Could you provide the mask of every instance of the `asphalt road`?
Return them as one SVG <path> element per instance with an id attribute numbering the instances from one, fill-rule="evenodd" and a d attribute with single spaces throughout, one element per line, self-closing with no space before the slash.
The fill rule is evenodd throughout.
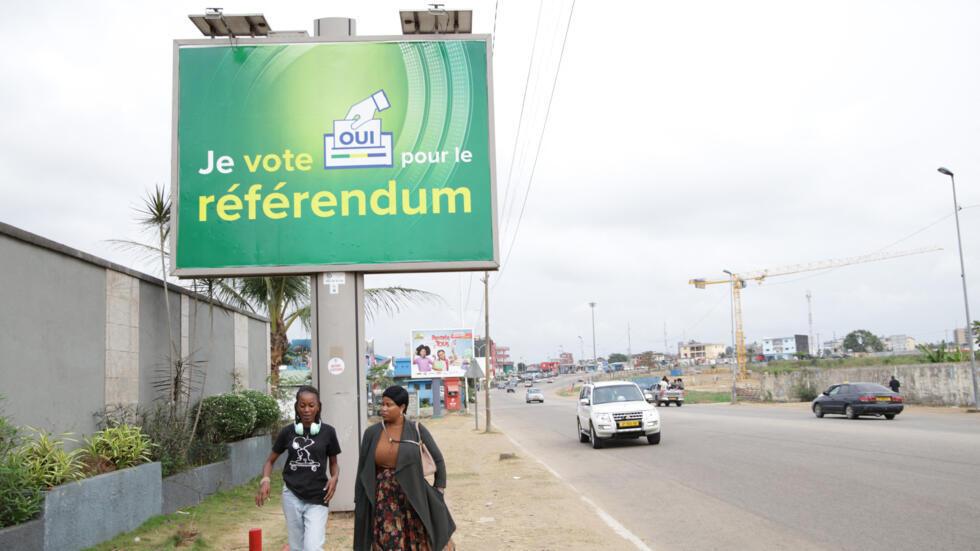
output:
<path id="1" fill-rule="evenodd" d="M 935 413 L 908 408 L 893 421 L 875 418 L 851 420 L 831 415 L 817 420 L 804 406 L 712 405 L 660 408 L 664 435 L 660 445 L 648 445 L 645 440 L 613 442 L 598 451 L 578 442 L 575 432 L 575 399 L 554 396 L 558 384 L 538 385 L 546 390 L 545 404 L 524 404 L 522 387 L 514 394 L 493 390 L 493 423 L 653 549 L 980 549 L 980 414 Z M 623 549 L 623 540 L 610 543 L 610 549 Z"/>

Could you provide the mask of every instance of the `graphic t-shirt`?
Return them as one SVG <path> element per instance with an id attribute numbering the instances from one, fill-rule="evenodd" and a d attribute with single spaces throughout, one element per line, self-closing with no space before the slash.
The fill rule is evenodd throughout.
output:
<path id="1" fill-rule="evenodd" d="M 329 468 L 329 456 L 340 455 L 341 451 L 334 427 L 322 422 L 318 435 L 298 435 L 293 425 L 288 425 L 281 430 L 273 445 L 273 451 L 279 454 L 288 453 L 283 469 L 283 480 L 287 488 L 301 500 L 322 505 L 326 494 L 325 488 L 328 480 Z"/>

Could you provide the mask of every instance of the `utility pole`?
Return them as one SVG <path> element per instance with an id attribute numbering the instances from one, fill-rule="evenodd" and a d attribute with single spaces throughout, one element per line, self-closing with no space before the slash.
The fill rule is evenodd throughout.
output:
<path id="1" fill-rule="evenodd" d="M 596 347 L 595 318 L 595 310 L 596 302 L 588 302 L 591 309 L 592 321 L 593 350 L 593 370 L 598 368 L 597 360 Z"/>
<path id="2" fill-rule="evenodd" d="M 489 288 L 489 272 L 485 271 L 483 280 L 484 284 L 485 316 L 485 382 L 484 386 L 485 394 L 485 432 L 490 434 L 491 430 L 490 390 L 491 380 L 491 341 L 490 337 Z"/>
<path id="3" fill-rule="evenodd" d="M 628 365 L 632 370 L 633 366 L 633 357 L 631 351 L 631 336 L 630 325 L 628 321 L 627 330 L 627 347 Z"/>
<path id="4" fill-rule="evenodd" d="M 808 347 L 808 353 L 813 357 L 813 337 L 814 335 L 813 330 L 812 311 L 812 307 L 811 300 L 812 296 L 810 290 L 806 290 L 806 296 L 808 308 L 808 321 L 809 327 L 808 340 L 809 338 Z"/>

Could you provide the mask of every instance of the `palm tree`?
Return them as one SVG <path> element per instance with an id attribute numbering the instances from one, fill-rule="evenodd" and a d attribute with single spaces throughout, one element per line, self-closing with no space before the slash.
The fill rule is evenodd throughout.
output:
<path id="1" fill-rule="evenodd" d="M 309 276 L 267 276 L 241 279 L 237 288 L 238 294 L 246 302 L 241 305 L 267 316 L 270 324 L 270 381 L 273 389 L 279 389 L 279 368 L 289 345 L 287 334 L 291 326 L 298 320 L 309 329 L 311 312 L 310 301 Z M 406 305 L 422 302 L 439 302 L 442 298 L 435 294 L 420 290 L 395 286 L 395 287 L 365 289 L 365 313 L 370 320 L 378 313 L 394 314 Z"/>

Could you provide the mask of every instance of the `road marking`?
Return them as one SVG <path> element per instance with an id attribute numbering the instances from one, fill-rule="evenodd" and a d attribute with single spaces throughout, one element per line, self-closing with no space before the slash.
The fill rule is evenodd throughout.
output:
<path id="1" fill-rule="evenodd" d="M 544 462 L 525 448 L 506 432 L 503 432 L 510 442 L 522 452 L 536 461 L 555 477 L 568 487 L 593 509 L 599 518 L 617 534 L 631 543 L 640 551 L 653 551 L 651 547 L 647 546 L 644 542 L 618 521 L 589 498 L 582 494 L 570 483 L 566 480 L 557 472 Z"/>

